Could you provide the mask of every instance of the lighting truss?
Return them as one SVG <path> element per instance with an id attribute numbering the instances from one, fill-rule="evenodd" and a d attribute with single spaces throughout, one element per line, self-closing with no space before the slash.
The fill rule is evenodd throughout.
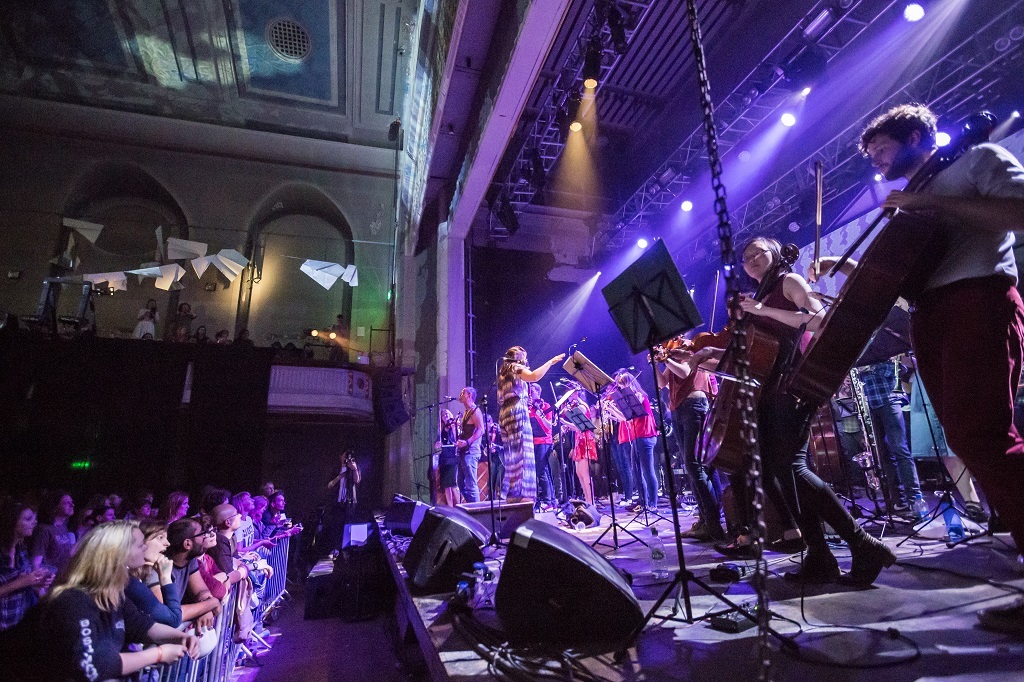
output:
<path id="1" fill-rule="evenodd" d="M 818 49 L 829 62 L 897 2 L 893 0 L 854 0 L 846 7 L 847 2 L 819 0 L 807 13 L 716 108 L 719 150 L 723 157 L 764 121 L 775 115 L 778 109 L 793 97 L 793 90 L 787 90 L 783 75 L 783 66 L 810 49 Z M 670 204 L 674 204 L 707 164 L 706 146 L 703 127 L 699 125 L 675 151 L 619 209 L 614 216 L 607 231 L 594 241 L 599 250 L 615 250 L 628 243 Z M 678 172 L 669 184 L 658 182 L 671 168 Z M 813 33 L 808 33 L 808 28 L 817 23 Z M 826 15 L 830 21 L 821 21 Z"/>
<path id="2" fill-rule="evenodd" d="M 1009 3 L 999 14 L 878 105 L 876 109 L 855 122 L 803 161 L 732 212 L 735 239 L 739 242 L 747 235 L 775 236 L 785 242 L 786 222 L 798 203 L 798 195 L 807 185 L 815 161 L 822 161 L 825 177 L 823 203 L 849 202 L 864 185 L 866 167 L 859 149 L 859 136 L 866 124 L 879 112 L 904 102 L 923 102 L 947 120 L 955 121 L 992 105 L 998 94 L 994 90 L 1002 78 L 1015 78 L 1024 68 L 1024 40 L 1009 38 L 1019 32 L 1017 19 L 1024 10 L 1024 0 Z M 715 263 L 716 252 L 699 246 L 713 237 L 711 228 L 674 255 L 681 270 L 702 262 Z"/>
<path id="3" fill-rule="evenodd" d="M 597 90 L 599 91 L 608 75 L 618 64 L 622 56 L 613 49 L 610 31 L 600 14 L 602 2 L 595 2 L 557 75 L 504 183 L 509 203 L 518 211 L 531 202 L 538 189 L 527 180 L 529 175 L 525 170 L 529 167 L 533 150 L 537 150 L 546 174 L 550 173 L 565 145 L 558 123 L 559 112 L 565 105 L 571 93 L 579 87 L 588 46 L 593 36 L 598 35 L 605 47 Z M 605 8 L 614 4 L 625 17 L 627 46 L 656 0 L 617 0 L 613 3 L 606 3 Z M 491 228 L 491 236 L 507 236 L 507 231 L 498 223 Z M 610 63 L 607 55 L 614 55 Z"/>

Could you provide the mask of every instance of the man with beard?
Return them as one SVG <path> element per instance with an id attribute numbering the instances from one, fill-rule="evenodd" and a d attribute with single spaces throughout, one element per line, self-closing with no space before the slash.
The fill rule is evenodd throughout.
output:
<path id="1" fill-rule="evenodd" d="M 198 557 L 204 553 L 202 538 L 205 532 L 198 521 L 192 518 L 182 518 L 170 524 L 167 534 L 169 546 L 164 553 L 173 563 L 171 583 L 182 597 L 182 622 L 195 621 L 200 629 L 214 626 L 214 617 L 220 613 L 220 603 L 208 590 L 199 572 Z"/>

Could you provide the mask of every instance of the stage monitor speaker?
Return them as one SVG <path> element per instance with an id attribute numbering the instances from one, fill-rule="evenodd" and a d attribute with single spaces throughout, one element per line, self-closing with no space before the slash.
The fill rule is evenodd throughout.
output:
<path id="1" fill-rule="evenodd" d="M 621 644 L 643 623 L 644 615 L 626 579 L 600 554 L 582 541 L 557 527 L 539 520 L 530 520 L 519 527 L 510 541 L 496 592 L 496 612 L 510 641 L 519 644 L 541 643 L 558 647 L 584 649 Z"/>
<path id="2" fill-rule="evenodd" d="M 424 503 L 396 493 L 385 516 L 384 524 L 386 528 L 396 535 L 414 536 L 416 532 L 430 506 Z"/>
<path id="3" fill-rule="evenodd" d="M 460 509 L 439 506 L 428 509 L 410 544 L 403 561 L 412 587 L 424 594 L 430 594 L 454 591 L 462 572 L 472 572 L 474 563 L 483 561 L 482 548 L 489 538 L 489 531 L 480 523 Z"/>

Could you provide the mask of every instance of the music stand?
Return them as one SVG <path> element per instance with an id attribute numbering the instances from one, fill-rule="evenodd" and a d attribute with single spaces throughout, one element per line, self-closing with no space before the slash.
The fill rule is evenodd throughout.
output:
<path id="1" fill-rule="evenodd" d="M 656 374 L 654 346 L 700 325 L 703 321 L 663 242 L 658 238 L 649 250 L 602 290 L 613 319 L 635 355 L 647 349 L 652 370 Z M 717 592 L 687 569 L 680 531 L 679 509 L 664 423 L 663 404 L 656 390 L 657 414 L 667 473 L 666 481 L 669 491 L 676 545 L 680 567 L 674 578 L 624 645 L 623 650 L 628 649 L 674 590 L 678 589 L 670 615 L 665 619 L 674 619 L 678 612 L 681 592 L 686 624 L 707 618 L 710 614 L 694 619 L 689 590 L 691 582 L 755 623 L 757 617 L 722 594 Z M 778 633 L 769 628 L 770 632 L 783 642 Z"/>
<path id="2" fill-rule="evenodd" d="M 646 413 L 642 403 L 633 391 L 627 390 L 617 384 L 613 384 L 605 390 L 605 398 L 611 401 L 627 420 L 643 417 Z M 650 511 L 644 502 L 643 509 L 635 514 L 633 518 L 625 526 L 637 521 L 642 515 L 644 518 L 643 525 L 649 527 L 653 522 L 648 519 L 649 514 L 658 518 L 665 518 L 655 511 Z M 641 482 L 641 491 L 644 486 Z"/>
<path id="3" fill-rule="evenodd" d="M 603 412 L 600 399 L 602 388 L 613 384 L 613 379 L 591 361 L 580 351 L 575 351 L 563 364 L 563 369 L 579 382 L 586 390 L 598 398 L 597 406 L 599 423 L 604 423 Z M 618 535 L 619 529 L 633 538 L 629 544 L 634 541 L 640 542 L 646 546 L 643 540 L 617 521 L 610 474 L 611 466 L 610 443 L 602 436 L 602 450 L 605 456 L 604 472 L 606 482 L 608 486 L 611 523 L 598 537 L 591 546 L 599 545 L 610 529 L 613 537 L 612 546 L 615 550 L 620 547 Z M 592 423 L 592 429 L 596 429 Z"/>

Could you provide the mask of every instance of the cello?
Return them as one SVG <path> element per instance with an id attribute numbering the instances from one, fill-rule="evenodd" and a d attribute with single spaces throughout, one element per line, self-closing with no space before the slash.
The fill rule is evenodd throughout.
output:
<path id="1" fill-rule="evenodd" d="M 743 388 L 737 381 L 728 378 L 720 382 L 718 395 L 708 415 L 701 439 L 700 460 L 704 465 L 711 465 L 729 475 L 749 470 L 748 452 L 742 438 L 741 415 L 734 407 L 737 403 L 738 393 Z M 772 371 L 778 358 L 780 344 L 779 339 L 752 319 L 744 318 L 738 323 L 746 325 L 746 330 L 750 379 L 756 381 L 749 387 L 756 405 L 760 397 L 761 387 Z M 724 355 L 718 365 L 719 372 L 727 377 L 736 373 L 735 349 L 730 333 Z M 787 265 L 792 266 L 799 257 L 799 250 L 794 244 L 786 244 L 782 250 L 782 258 Z M 726 335 L 720 333 L 714 340 L 721 341 Z"/>
<path id="2" fill-rule="evenodd" d="M 873 229 L 885 218 L 890 218 L 866 250 L 858 266 L 848 278 L 804 352 L 784 382 L 784 389 L 803 403 L 816 408 L 829 400 L 886 319 L 899 297 L 914 299 L 936 269 L 944 248 L 942 227 L 936 222 L 906 214 L 886 211 L 879 216 L 828 274 L 833 275 Z M 995 119 L 987 113 L 971 118 L 956 143 L 935 152 L 925 165 L 913 178 L 904 191 L 918 192 L 926 188 L 933 178 L 959 158 L 969 147 L 987 140 Z"/>

